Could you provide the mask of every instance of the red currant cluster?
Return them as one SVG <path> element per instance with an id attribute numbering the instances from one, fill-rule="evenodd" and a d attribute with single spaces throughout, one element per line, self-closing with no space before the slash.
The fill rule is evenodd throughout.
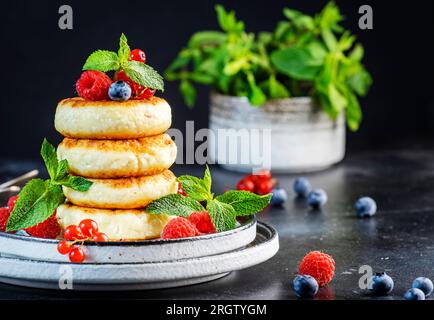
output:
<path id="1" fill-rule="evenodd" d="M 188 196 L 185 192 L 183 188 L 181 183 L 179 181 L 178 183 L 178 188 L 177 193 L 182 195 L 188 197 Z"/>
<path id="2" fill-rule="evenodd" d="M 82 244 L 86 241 L 102 242 L 106 242 L 109 240 L 108 236 L 104 233 L 98 231 L 98 224 L 94 220 L 88 219 L 84 219 L 78 225 L 71 225 L 67 227 L 64 231 L 64 240 L 60 242 L 57 247 L 58 252 L 63 255 L 69 254 L 69 260 L 74 263 L 80 263 L 84 261 L 85 257 L 85 253 L 82 248 Z"/>
<path id="3" fill-rule="evenodd" d="M 270 193 L 276 184 L 276 180 L 272 178 L 272 173 L 268 170 L 262 170 L 258 172 L 259 173 L 246 175 L 243 179 L 238 182 L 236 187 L 238 191 L 239 190 L 249 191 L 260 195 L 264 195 Z"/>

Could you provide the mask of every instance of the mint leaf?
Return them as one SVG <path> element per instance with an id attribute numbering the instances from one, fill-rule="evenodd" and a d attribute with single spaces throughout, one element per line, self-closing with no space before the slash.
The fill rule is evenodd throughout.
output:
<path id="1" fill-rule="evenodd" d="M 82 69 L 85 70 L 95 70 L 105 72 L 114 70 L 115 71 L 120 68 L 119 60 L 117 54 L 114 52 L 106 50 L 97 50 L 90 55 L 87 59 Z"/>
<path id="2" fill-rule="evenodd" d="M 206 183 L 202 179 L 192 176 L 184 175 L 177 178 L 178 182 L 180 182 L 186 194 L 191 198 L 197 201 L 202 201 L 212 199 L 212 196 Z"/>
<path id="3" fill-rule="evenodd" d="M 65 159 L 62 160 L 58 162 L 58 167 L 57 167 L 55 180 L 61 180 L 65 178 L 68 174 L 68 161 Z"/>
<path id="4" fill-rule="evenodd" d="M 56 151 L 53 145 L 51 145 L 45 138 L 44 140 L 41 149 L 41 155 L 44 161 L 46 167 L 49 174 L 50 178 L 54 180 L 56 177 L 57 172 L 58 168 L 58 163 Z"/>
<path id="5" fill-rule="evenodd" d="M 186 80 L 182 80 L 179 85 L 179 89 L 182 94 L 183 95 L 185 104 L 190 108 L 193 107 L 194 104 L 196 100 L 197 93 L 195 88 L 190 81 Z"/>
<path id="6" fill-rule="evenodd" d="M 122 64 L 122 68 L 130 79 L 139 84 L 143 86 L 151 89 L 155 89 L 159 90 L 164 91 L 164 84 L 162 76 L 150 66 L 138 61 L 127 61 Z"/>
<path id="7" fill-rule="evenodd" d="M 170 194 L 155 200 L 146 207 L 146 212 L 153 214 L 166 214 L 171 215 L 188 217 L 192 212 L 205 210 L 203 206 L 198 202 L 188 197 L 183 196 L 179 194 Z"/>
<path id="8" fill-rule="evenodd" d="M 259 212 L 265 208 L 269 203 L 273 195 L 269 194 L 261 196 L 247 191 L 228 191 L 223 194 L 216 197 L 216 200 L 231 205 L 235 211 L 236 216 L 252 215 Z"/>
<path id="9" fill-rule="evenodd" d="M 208 193 L 211 194 L 211 191 L 212 179 L 210 171 L 208 165 L 206 165 L 206 168 L 204 174 L 203 180 L 204 184 L 207 189 Z"/>
<path id="10" fill-rule="evenodd" d="M 74 190 L 83 192 L 88 191 L 91 186 L 92 186 L 93 182 L 85 179 L 85 178 L 78 176 L 68 176 L 67 179 L 59 182 L 62 186 L 68 187 Z"/>
<path id="11" fill-rule="evenodd" d="M 129 59 L 131 51 L 129 46 L 127 42 L 127 39 L 124 33 L 122 33 L 120 39 L 119 44 L 118 55 L 121 66 L 122 65 Z"/>
<path id="12" fill-rule="evenodd" d="M 50 186 L 49 182 L 38 179 L 33 179 L 27 183 L 20 193 L 14 208 L 10 215 L 7 225 L 7 231 L 14 231 L 34 226 L 35 225 L 48 219 L 53 213 L 56 208 L 66 200 L 60 186 Z"/>
<path id="13" fill-rule="evenodd" d="M 233 207 L 229 204 L 221 202 L 215 198 L 214 200 L 208 201 L 206 209 L 209 213 L 214 226 L 217 232 L 225 231 L 230 230 L 235 228 L 236 224 L 236 213 Z"/>

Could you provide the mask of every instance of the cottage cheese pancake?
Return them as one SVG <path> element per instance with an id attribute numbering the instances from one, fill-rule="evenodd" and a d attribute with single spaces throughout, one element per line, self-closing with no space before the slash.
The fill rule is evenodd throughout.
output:
<path id="1" fill-rule="evenodd" d="M 110 240 L 142 240 L 155 238 L 159 237 L 164 227 L 171 217 L 166 215 L 152 215 L 147 213 L 143 210 L 136 210 L 132 209 L 122 210 L 96 209 L 76 206 L 69 204 L 63 204 L 57 208 L 57 215 L 59 223 L 63 229 L 70 225 L 78 225 L 83 219 L 92 219 L 98 223 L 99 231 L 104 233 L 108 236 Z"/>
<path id="2" fill-rule="evenodd" d="M 171 110 L 168 104 L 164 99 L 156 97 L 140 100 L 116 101 L 105 100 L 99 101 L 91 101 L 76 97 L 63 100 L 59 102 L 56 110 L 55 121 L 56 130 L 66 137 L 74 138 L 93 139 L 132 139 L 155 135 L 163 133 L 171 126 Z"/>
<path id="3" fill-rule="evenodd" d="M 65 138 L 62 143 L 58 146 L 57 152 L 60 159 L 67 159 L 70 173 L 90 178 L 112 178 L 133 177 L 157 174 L 169 168 L 175 162 L 177 149 L 175 144 L 171 138 L 166 134 L 158 135 L 139 139 L 121 140 L 101 140 L 79 139 Z"/>
<path id="4" fill-rule="evenodd" d="M 80 206 L 95 208 L 120 209 L 143 208 L 151 202 L 165 195 L 177 193 L 178 185 L 175 175 L 170 170 L 166 170 L 161 173 L 155 175 L 131 178 L 111 179 L 87 179 L 93 182 L 92 186 L 86 192 L 76 191 L 67 187 L 63 187 L 64 194 L 69 201 L 73 204 Z"/>

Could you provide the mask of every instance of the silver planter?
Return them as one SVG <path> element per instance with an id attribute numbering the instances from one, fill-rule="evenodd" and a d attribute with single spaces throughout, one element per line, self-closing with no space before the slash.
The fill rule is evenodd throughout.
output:
<path id="1" fill-rule="evenodd" d="M 309 97 L 301 97 L 273 100 L 260 107 L 251 106 L 247 98 L 230 96 L 213 93 L 210 98 L 210 106 L 209 127 L 213 133 L 213 138 L 209 140 L 208 154 L 211 162 L 217 163 L 230 170 L 247 172 L 267 166 L 276 172 L 285 172 L 292 173 L 314 171 L 326 168 L 342 160 L 345 153 L 345 117 L 343 113 L 333 122 Z M 263 139 L 259 142 L 254 139 L 249 140 L 238 137 L 238 143 L 229 145 L 222 140 L 228 137 L 217 133 L 223 131 L 227 131 L 233 129 L 231 134 L 236 135 L 239 131 L 248 132 L 259 131 Z M 254 148 L 262 144 L 261 148 L 265 162 L 261 163 L 246 156 Z"/>

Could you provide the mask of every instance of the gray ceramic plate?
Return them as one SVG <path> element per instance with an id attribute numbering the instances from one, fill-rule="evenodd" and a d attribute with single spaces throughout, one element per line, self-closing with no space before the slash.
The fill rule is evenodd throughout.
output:
<path id="1" fill-rule="evenodd" d="M 223 276 L 232 271 L 239 270 L 264 262 L 274 256 L 279 247 L 278 236 L 275 229 L 258 221 L 256 238 L 253 242 L 244 247 L 228 252 L 203 256 L 196 258 L 174 259 L 170 261 L 156 262 L 113 264 L 115 263 L 98 263 L 76 264 L 61 262 L 51 262 L 0 256 L 0 281 L 7 283 L 40 288 L 59 289 L 59 281 L 66 284 L 72 280 L 73 289 L 80 290 L 125 290 L 162 288 L 188 285 L 213 280 Z"/>

